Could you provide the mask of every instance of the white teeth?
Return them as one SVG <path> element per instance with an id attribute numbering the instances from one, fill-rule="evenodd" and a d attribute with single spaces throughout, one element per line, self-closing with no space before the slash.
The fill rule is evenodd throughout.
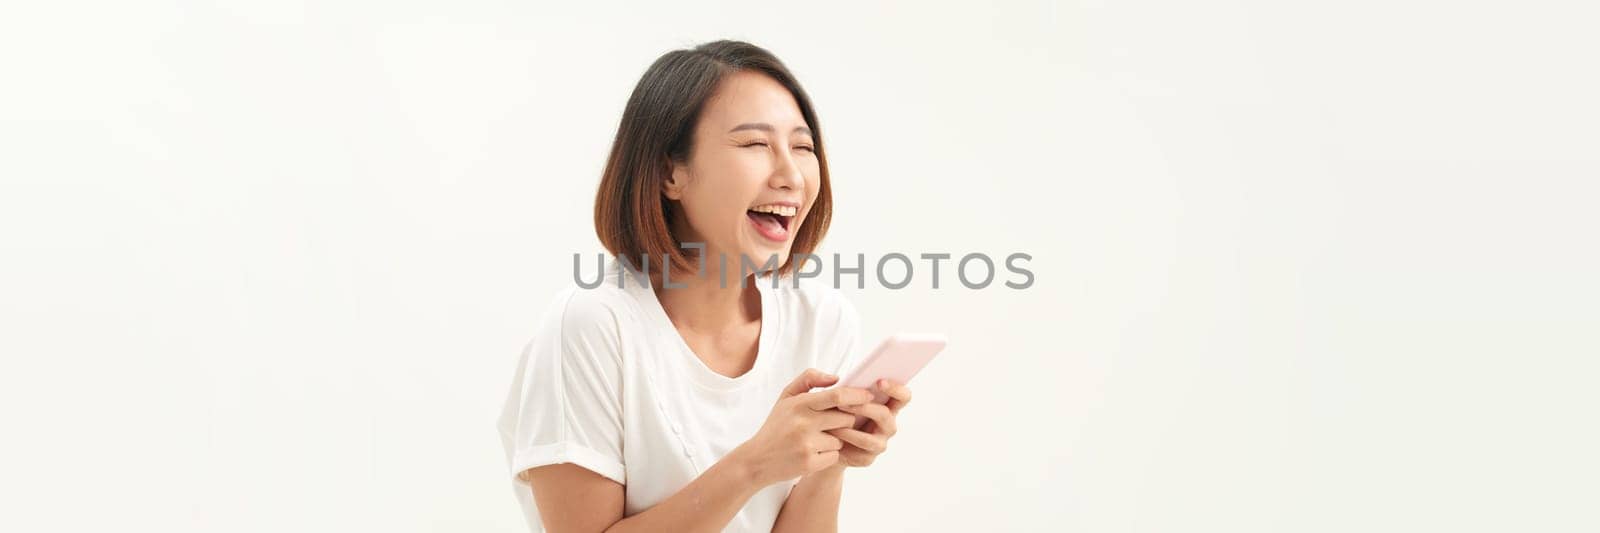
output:
<path id="1" fill-rule="evenodd" d="M 764 205 L 749 209 L 752 211 L 775 214 L 781 216 L 795 216 L 798 209 L 792 206 L 776 205 Z"/>

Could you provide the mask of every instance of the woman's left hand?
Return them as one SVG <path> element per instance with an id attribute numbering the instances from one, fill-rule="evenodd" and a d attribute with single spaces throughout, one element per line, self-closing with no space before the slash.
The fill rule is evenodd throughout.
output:
<path id="1" fill-rule="evenodd" d="M 875 383 L 873 389 L 884 392 L 889 398 L 887 404 L 867 403 L 862 405 L 837 407 L 842 411 L 866 417 L 870 421 L 860 429 L 840 428 L 825 431 L 842 441 L 843 446 L 839 451 L 840 462 L 852 467 L 863 467 L 871 465 L 877 457 L 885 451 L 889 440 L 897 431 L 896 415 L 911 401 L 911 390 L 904 385 L 885 379 Z"/>

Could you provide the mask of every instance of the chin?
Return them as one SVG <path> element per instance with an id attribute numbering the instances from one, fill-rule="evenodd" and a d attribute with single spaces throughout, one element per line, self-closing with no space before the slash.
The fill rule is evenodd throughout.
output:
<path id="1" fill-rule="evenodd" d="M 786 245 L 779 247 L 759 247 L 747 250 L 741 253 L 745 256 L 749 258 L 752 263 L 759 267 L 765 264 L 768 258 L 775 255 L 777 258 L 777 269 L 783 268 L 790 260 L 789 253 L 790 247 Z"/>

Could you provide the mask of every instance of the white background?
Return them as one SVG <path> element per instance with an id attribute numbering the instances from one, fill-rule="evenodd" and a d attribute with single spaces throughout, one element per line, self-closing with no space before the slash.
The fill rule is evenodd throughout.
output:
<path id="1" fill-rule="evenodd" d="M 851 289 L 871 340 L 899 330 L 945 331 L 954 343 L 921 377 L 890 452 L 874 467 L 850 472 L 841 520 L 844 531 L 1593 531 L 1599 528 L 1600 284 L 1596 284 L 1600 151 L 1599 13 L 1588 2 L 1037 2 L 943 8 L 926 2 L 540 6 L 461 2 L 13 2 L 0 9 L 0 369 L 2 529 L 10 531 L 520 531 L 494 422 L 521 347 L 553 292 L 571 283 L 571 253 L 599 250 L 590 224 L 593 189 L 628 92 L 658 54 L 720 37 L 765 45 L 790 65 L 816 100 L 834 174 L 837 214 L 825 252 L 1032 253 L 1033 288 L 965 290 L 946 272 L 935 292 L 922 271 L 910 290 Z"/>

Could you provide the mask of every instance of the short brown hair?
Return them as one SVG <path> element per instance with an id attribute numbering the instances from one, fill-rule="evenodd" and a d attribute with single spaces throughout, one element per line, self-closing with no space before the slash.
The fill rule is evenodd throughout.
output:
<path id="1" fill-rule="evenodd" d="M 688 49 L 671 51 L 658 58 L 641 77 L 624 109 L 595 199 L 595 230 L 605 249 L 632 265 L 639 257 L 670 258 L 674 268 L 691 271 L 696 268 L 686 250 L 682 249 L 671 231 L 676 203 L 662 195 L 663 184 L 671 174 L 671 162 L 686 162 L 702 110 L 722 79 L 731 73 L 749 70 L 767 75 L 790 91 L 810 131 L 820 171 L 819 191 L 790 249 L 791 257 L 811 254 L 826 233 L 831 216 L 831 197 L 828 169 L 821 130 L 809 97 L 783 63 L 768 51 L 745 41 L 719 40 Z M 798 261 L 787 261 L 779 273 L 792 273 Z"/>

